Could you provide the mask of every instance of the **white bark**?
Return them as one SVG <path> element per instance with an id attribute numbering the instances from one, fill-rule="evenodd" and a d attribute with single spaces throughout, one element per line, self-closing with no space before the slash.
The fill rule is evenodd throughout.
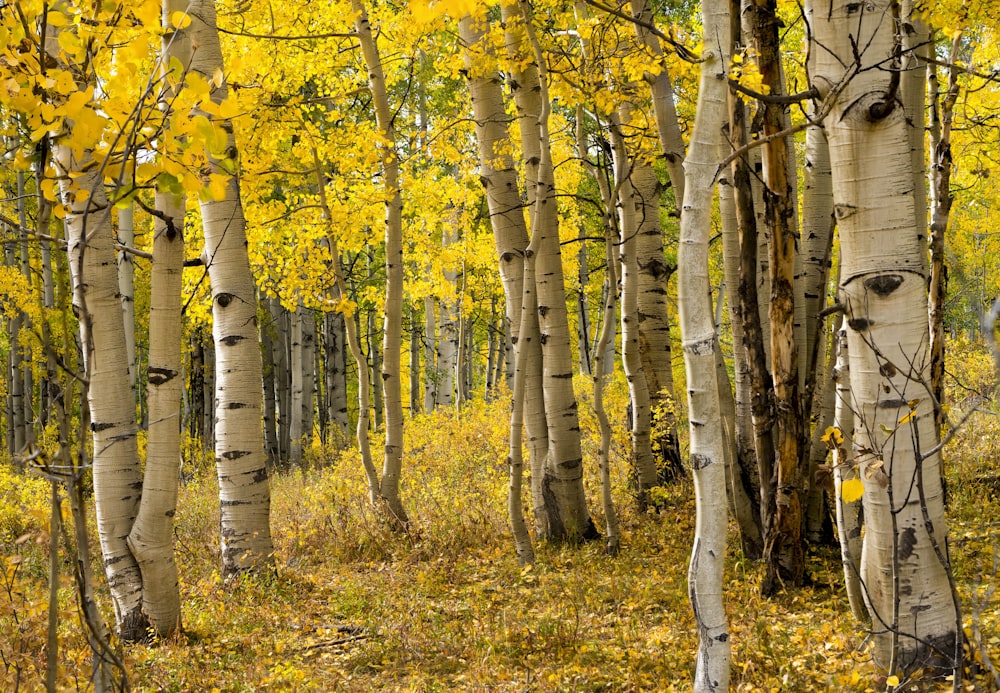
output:
<path id="1" fill-rule="evenodd" d="M 927 392 L 929 370 L 926 277 L 926 235 L 915 221 L 911 151 L 905 112 L 896 104 L 889 71 L 871 69 L 891 58 L 895 39 L 887 1 L 861 6 L 839 0 L 807 14 L 818 46 L 813 81 L 824 97 L 834 99 L 826 125 L 830 145 L 835 204 L 840 230 L 842 257 L 840 288 L 848 325 L 852 395 L 857 419 L 857 444 L 865 453 L 858 458 L 865 484 L 864 509 L 866 526 L 861 571 L 873 627 L 876 666 L 880 672 L 907 676 L 926 666 L 960 675 L 961 645 L 960 619 L 950 580 L 940 461 L 934 447 L 933 403 Z M 845 85 L 839 84 L 847 72 L 851 80 Z"/>
<path id="2" fill-rule="evenodd" d="M 179 417 L 183 380 L 181 373 L 182 307 L 181 297 L 184 254 L 184 198 L 157 192 L 156 207 L 166 218 L 155 221 L 150 297 L 149 334 L 149 362 L 147 377 L 149 421 L 147 451 L 139 512 L 128 538 L 128 545 L 137 560 L 143 579 L 143 610 L 157 635 L 164 638 L 180 629 L 181 619 L 178 571 L 174 558 L 174 517 L 176 509 L 181 448 Z"/>
<path id="3" fill-rule="evenodd" d="M 549 101 L 547 68 L 531 22 L 531 7 L 523 0 L 519 4 L 523 27 L 512 30 L 508 21 L 508 39 L 513 35 L 517 42 L 524 41 L 524 51 L 532 59 L 538 81 L 522 80 L 516 94 L 522 125 L 522 141 L 537 149 L 540 153 L 535 174 L 526 173 L 533 208 L 531 216 L 531 242 L 525 253 L 534 260 L 538 323 L 542 336 L 543 392 L 548 433 L 548 451 L 542 483 L 546 509 L 548 537 L 573 539 L 590 538 L 596 532 L 586 506 L 583 484 L 583 465 L 577 404 L 572 385 L 573 371 L 560 246 L 554 174 L 548 128 Z M 524 101 L 525 96 L 534 96 L 534 100 Z M 503 10 L 508 13 L 509 7 L 505 3 Z"/>
<path id="4" fill-rule="evenodd" d="M 545 503 L 541 495 L 541 476 L 547 445 L 547 432 L 540 393 L 541 379 L 541 349 L 533 293 L 533 276 L 529 288 L 525 279 L 528 238 L 513 159 L 502 146 L 509 137 L 499 74 L 496 67 L 496 59 L 487 43 L 482 40 L 486 27 L 470 17 L 464 17 L 459 25 L 460 35 L 466 51 L 466 61 L 476 127 L 481 177 L 485 190 L 505 298 L 505 313 L 513 356 L 511 363 L 514 367 L 512 383 L 514 391 L 509 453 L 511 482 L 508 506 L 518 554 L 522 561 L 528 561 L 532 551 L 521 508 L 522 421 L 528 433 L 529 461 L 532 472 L 532 504 L 539 514 Z M 540 515 L 536 513 L 536 526 L 541 524 Z"/>
<path id="5" fill-rule="evenodd" d="M 836 396 L 833 426 L 840 431 L 844 443 L 835 446 L 833 453 L 833 468 L 835 487 L 835 504 L 838 539 L 840 544 L 846 591 L 852 612 L 859 623 L 870 625 L 871 621 L 865 606 L 860 572 L 862 541 L 862 504 L 860 499 L 849 502 L 845 501 L 842 494 L 843 481 L 854 463 L 855 455 L 853 439 L 855 431 L 853 405 L 850 386 L 850 370 L 846 330 L 838 328 L 836 332 L 837 337 L 836 362 L 834 376 Z M 856 472 L 850 475 L 857 479 Z"/>
<path id="6" fill-rule="evenodd" d="M 220 161 L 210 157 L 209 168 L 215 174 L 230 174 L 223 200 L 204 199 L 201 203 L 202 222 L 205 238 L 205 252 L 211 286 L 216 367 L 215 400 L 215 447 L 221 510 L 220 532 L 223 574 L 229 575 L 270 565 L 273 551 L 270 529 L 270 493 L 262 424 L 262 369 L 256 311 L 256 292 L 246 247 L 245 224 L 236 171 L 226 171 Z M 199 47 L 192 52 L 191 70 L 210 81 L 223 66 L 214 0 L 192 0 L 189 6 L 191 43 Z M 237 153 L 231 122 L 224 119 L 216 123 L 228 134 L 227 152 Z M 212 94 L 213 101 L 220 104 L 228 95 L 228 84 L 224 81 Z"/>
<path id="7" fill-rule="evenodd" d="M 702 7 L 705 42 L 696 119 L 685 167 L 687 181 L 681 216 L 681 232 L 678 258 L 679 270 L 678 298 L 683 349 L 687 374 L 691 465 L 694 477 L 697 508 L 696 530 L 689 571 L 689 593 L 699 632 L 699 644 L 693 690 L 700 692 L 728 690 L 731 649 L 722 592 L 727 520 L 725 485 L 724 442 L 715 365 L 716 340 L 708 274 L 708 243 L 711 226 L 711 210 L 720 134 L 726 107 L 726 76 L 728 61 L 719 39 L 728 36 L 728 5 L 720 0 L 703 0 Z"/>
<path id="8" fill-rule="evenodd" d="M 375 109 L 377 126 L 384 141 L 380 146 L 386 208 L 385 241 L 386 266 L 385 307 L 381 380 L 385 403 L 386 433 L 380 494 L 395 521 L 405 524 L 408 520 L 399 495 L 403 448 L 403 417 L 401 393 L 400 351 L 403 295 L 402 202 L 400 191 L 398 154 L 396 148 L 393 114 L 390 109 L 381 59 L 378 52 L 364 5 L 361 0 L 352 0 L 352 9 L 357 16 L 355 24 L 366 66 Z"/>
<path id="9" fill-rule="evenodd" d="M 136 438 L 135 403 L 132 397 L 121 395 L 132 392 L 126 352 L 109 205 L 97 167 L 92 166 L 88 155 L 78 160 L 64 141 L 54 140 L 53 152 L 57 170 L 60 174 L 62 201 L 69 209 L 65 222 L 74 305 L 79 316 L 84 355 L 84 369 L 89 382 L 87 390 L 93 436 L 93 479 L 97 525 L 106 575 L 114 603 L 117 624 L 122 638 L 128 641 L 144 637 L 146 623 L 141 611 L 142 579 L 139 568 L 126 542 L 136 516 L 142 487 Z M 81 174 L 71 180 L 69 172 Z"/>
<path id="10" fill-rule="evenodd" d="M 631 182 L 631 161 L 626 148 L 619 118 L 613 115 L 608 126 L 614 154 L 614 183 L 618 198 L 615 202 L 618 210 L 622 240 L 619 249 L 621 272 L 620 283 L 621 305 L 622 357 L 631 404 L 631 432 L 633 473 L 636 477 L 637 499 L 641 510 L 649 503 L 649 490 L 659 484 L 653 456 L 650 428 L 650 393 L 640 353 L 639 274 L 637 255 L 639 224 L 636 195 Z M 638 204 L 641 211 L 642 205 L 640 200 Z"/>
<path id="11" fill-rule="evenodd" d="M 134 263 L 131 254 L 124 250 L 118 250 L 118 269 L 119 291 L 121 298 L 121 306 L 126 344 L 126 351 L 131 377 L 131 384 L 134 389 L 136 382 L 136 366 L 134 283 Z M 130 248 L 135 246 L 133 206 L 131 202 L 126 206 L 118 209 L 118 240 L 123 245 Z"/>

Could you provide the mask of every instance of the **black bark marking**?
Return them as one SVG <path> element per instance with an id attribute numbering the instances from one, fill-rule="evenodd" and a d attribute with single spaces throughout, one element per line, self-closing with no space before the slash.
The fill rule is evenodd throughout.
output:
<path id="1" fill-rule="evenodd" d="M 881 409 L 900 409 L 908 406 L 908 401 L 901 399 L 883 399 L 878 401 L 877 407 Z"/>
<path id="2" fill-rule="evenodd" d="M 223 345 L 231 347 L 236 345 L 246 337 L 238 335 L 230 335 L 225 337 L 220 340 Z"/>
<path id="3" fill-rule="evenodd" d="M 896 376 L 898 372 L 896 368 L 892 364 L 887 362 L 881 365 L 879 369 L 880 374 L 884 377 L 889 378 Z"/>
<path id="4" fill-rule="evenodd" d="M 115 426 L 115 423 L 106 423 L 92 422 L 91 427 L 92 432 L 98 432 L 106 430 Z"/>
<path id="5" fill-rule="evenodd" d="M 266 467 L 262 467 L 255 471 L 252 478 L 254 482 L 258 483 L 266 481 L 269 479 L 268 472 Z"/>
<path id="6" fill-rule="evenodd" d="M 714 354 L 714 346 L 715 340 L 714 335 L 705 339 L 694 342 L 683 344 L 683 350 L 688 353 L 694 356 L 700 356 Z"/>
<path id="7" fill-rule="evenodd" d="M 863 283 L 865 287 L 881 297 L 887 297 L 897 289 L 902 284 L 904 280 L 903 276 L 896 274 L 884 274 L 866 279 Z"/>
<path id="8" fill-rule="evenodd" d="M 538 312 L 540 316 L 544 318 L 550 310 L 548 306 L 543 305 L 539 305 L 538 308 Z"/>
<path id="9" fill-rule="evenodd" d="M 844 219 L 856 213 L 857 209 L 855 206 L 847 204 L 836 204 L 834 207 L 834 214 L 837 219 Z"/>
<path id="10" fill-rule="evenodd" d="M 247 403 L 239 402 L 228 402 L 225 407 L 228 410 L 234 410 L 238 409 L 247 408 L 251 406 Z"/>
<path id="11" fill-rule="evenodd" d="M 149 367 L 147 370 L 148 381 L 151 385 L 158 386 L 165 384 L 174 378 L 178 375 L 178 371 L 170 369 L 155 367 Z"/>
<path id="12" fill-rule="evenodd" d="M 165 517 L 172 518 L 175 516 L 176 511 L 174 510 L 169 510 L 164 513 Z"/>
<path id="13" fill-rule="evenodd" d="M 859 332 L 868 328 L 875 323 L 867 318 L 853 318 L 848 320 L 848 326 L 852 329 Z"/>
<path id="14" fill-rule="evenodd" d="M 690 457 L 691 466 L 693 470 L 702 470 L 714 462 L 711 457 L 698 453 L 693 453 Z"/>
<path id="15" fill-rule="evenodd" d="M 214 298 L 218 304 L 223 308 L 228 307 L 235 297 L 235 295 L 230 293 L 221 293 Z"/>
<path id="16" fill-rule="evenodd" d="M 899 541 L 899 556 L 900 560 L 906 560 L 912 556 L 914 552 L 914 548 L 917 543 L 916 532 L 913 527 L 907 527 L 902 532 Z"/>
<path id="17" fill-rule="evenodd" d="M 229 460 L 235 460 L 240 458 L 251 454 L 251 451 L 235 450 L 231 450 L 223 453 L 221 455 L 224 459 Z"/>

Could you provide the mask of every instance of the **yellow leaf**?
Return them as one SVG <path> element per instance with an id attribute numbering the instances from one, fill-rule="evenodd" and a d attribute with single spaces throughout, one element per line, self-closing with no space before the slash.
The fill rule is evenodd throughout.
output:
<path id="1" fill-rule="evenodd" d="M 838 427 L 830 426 L 825 431 L 820 441 L 830 444 L 832 442 L 838 446 L 842 444 L 844 440 L 843 433 Z"/>
<path id="2" fill-rule="evenodd" d="M 897 421 L 901 425 L 907 423 L 913 419 L 916 414 L 916 410 L 911 410 Z"/>
<path id="3" fill-rule="evenodd" d="M 898 677 L 895 675 L 891 675 L 886 680 L 886 686 L 898 686 L 900 682 Z"/>
<path id="4" fill-rule="evenodd" d="M 862 480 L 858 478 L 844 480 L 841 486 L 841 495 L 843 500 L 847 503 L 855 502 L 863 497 L 864 493 L 864 484 Z"/>
<path id="5" fill-rule="evenodd" d="M 191 17 L 186 12 L 180 11 L 175 11 L 170 14 L 169 19 L 171 26 L 177 29 L 182 30 L 188 27 L 191 23 Z"/>

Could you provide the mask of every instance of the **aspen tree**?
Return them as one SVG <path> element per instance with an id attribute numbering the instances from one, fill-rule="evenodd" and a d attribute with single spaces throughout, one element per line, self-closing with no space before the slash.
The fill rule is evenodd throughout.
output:
<path id="1" fill-rule="evenodd" d="M 542 494 L 545 502 L 546 536 L 558 539 L 592 538 L 597 533 L 587 509 L 583 486 L 583 465 L 577 404 L 571 380 L 573 370 L 559 239 L 554 175 L 549 138 L 549 101 L 547 68 L 532 22 L 530 4 L 520 1 L 517 5 L 505 3 L 501 9 L 506 22 L 508 49 L 516 56 L 526 59 L 531 71 L 515 74 L 520 86 L 515 91 L 521 125 L 522 149 L 537 153 L 537 160 L 526 168 L 526 182 L 529 190 L 531 241 L 525 252 L 535 271 L 534 284 L 542 346 L 542 385 L 548 434 L 548 450 L 542 482 Z M 511 26 L 518 14 L 520 26 Z"/>
<path id="2" fill-rule="evenodd" d="M 385 231 L 386 277 L 382 367 L 380 377 L 384 393 L 386 434 L 382 475 L 380 483 L 380 496 L 394 520 L 405 525 L 408 519 L 399 496 L 399 486 L 402 467 L 403 443 L 403 417 L 401 391 L 400 351 L 403 293 L 402 203 L 399 179 L 399 165 L 392 114 L 388 100 L 381 58 L 374 39 L 366 11 L 361 0 L 352 0 L 352 9 L 356 15 L 355 24 L 368 74 L 368 79 L 373 98 L 377 124 L 383 139 L 379 146 L 383 177 L 386 212 Z"/>
<path id="3" fill-rule="evenodd" d="M 699 643 L 693 689 L 700 692 L 729 690 L 731 648 L 722 595 L 727 519 L 725 495 L 724 436 L 721 419 L 715 352 L 718 346 L 711 303 L 708 270 L 708 242 L 711 226 L 712 195 L 718 162 L 718 148 L 725 111 L 727 58 L 722 41 L 728 34 L 729 10 L 726 0 L 702 0 L 702 11 L 705 41 L 701 67 L 699 96 L 694 128 L 685 163 L 686 184 L 681 216 L 681 233 L 678 258 L 679 272 L 678 298 L 683 349 L 687 376 L 691 466 L 694 478 L 697 509 L 696 528 L 688 576 L 689 593 L 699 633 Z"/>
<path id="4" fill-rule="evenodd" d="M 94 116 L 93 84 L 76 82 L 83 104 L 73 119 L 65 120 L 61 131 L 50 135 L 50 143 L 63 209 L 74 307 L 78 315 L 93 441 L 93 480 L 98 532 L 107 580 L 112 596 L 119 635 L 127 642 L 145 638 L 148 621 L 142 610 L 142 579 L 139 567 L 126 542 L 137 513 L 142 485 L 139 465 L 134 398 L 121 395 L 132 391 L 121 308 L 110 206 L 100 168 L 94 164 L 92 137 L 73 136 L 74 123 Z M 60 32 L 68 30 L 49 23 L 44 49 L 60 69 L 71 69 L 59 41 Z M 50 9 L 50 13 L 62 13 L 64 6 Z"/>
<path id="5" fill-rule="evenodd" d="M 224 193 L 216 200 L 212 194 L 201 199 L 202 224 L 205 237 L 205 258 L 211 284 L 215 359 L 215 447 L 221 510 L 221 545 L 223 573 L 228 576 L 271 565 L 273 549 L 269 524 L 270 512 L 270 493 L 262 423 L 263 393 L 255 282 L 249 265 L 237 164 L 237 153 L 231 120 L 219 115 L 218 106 L 229 96 L 216 22 L 215 0 L 192 0 L 189 6 L 191 44 L 199 47 L 191 53 L 190 71 L 217 85 L 211 94 L 213 124 L 226 134 L 225 159 L 208 156 L 207 181 L 224 181 Z"/>
<path id="6" fill-rule="evenodd" d="M 896 43 L 889 2 L 860 5 L 839 1 L 807 9 L 807 20 L 817 47 L 812 82 L 831 109 L 825 123 L 830 146 L 835 206 L 840 232 L 842 259 L 839 291 L 845 310 L 850 358 L 851 398 L 856 417 L 857 464 L 864 489 L 865 534 L 860 568 L 873 632 L 875 666 L 880 674 L 904 678 L 924 669 L 962 676 L 961 618 L 950 574 L 940 457 L 934 423 L 934 406 L 927 391 L 930 362 L 928 351 L 926 235 L 914 212 L 913 166 L 906 114 L 896 101 L 899 71 L 871 68 L 892 62 Z"/>

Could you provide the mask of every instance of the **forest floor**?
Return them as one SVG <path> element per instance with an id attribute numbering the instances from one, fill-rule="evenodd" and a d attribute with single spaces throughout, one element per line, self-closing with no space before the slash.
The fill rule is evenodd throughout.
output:
<path id="1" fill-rule="evenodd" d="M 462 413 L 419 417 L 408 424 L 404 500 L 412 521 L 409 533 L 392 532 L 367 505 L 360 465 L 353 453 L 330 455 L 317 448 L 311 452 L 314 469 L 274 475 L 272 525 L 276 550 L 274 574 L 223 582 L 218 573 L 218 494 L 209 463 L 194 466 L 181 490 L 176 532 L 183 604 L 184 634 L 153 645 L 127 647 L 124 656 L 133 691 L 683 691 L 691 688 L 696 632 L 686 592 L 686 573 L 695 515 L 691 481 L 665 487 L 659 511 L 638 514 L 629 498 L 624 457 L 615 458 L 617 497 L 624 531 L 622 553 L 612 557 L 597 542 L 577 547 L 537 545 L 537 562 L 529 569 L 518 566 L 505 521 L 507 406 L 478 403 Z M 852 618 L 843 589 L 839 553 L 833 546 L 816 547 L 808 555 L 808 585 L 766 599 L 759 594 L 763 566 L 741 558 L 734 528 L 726 573 L 726 601 L 731 627 L 733 691 L 875 691 L 865 632 Z M 1000 668 L 1000 518 L 1000 416 L 972 416 L 946 454 L 952 558 L 974 660 Z M 47 574 L 46 486 L 37 497 L 7 472 L 0 472 L 0 640 L 0 690 L 44 690 Z M 76 614 L 74 589 L 64 574 L 60 591 L 60 690 L 88 690 L 89 659 Z M 594 459 L 593 422 L 585 415 L 586 459 Z M 960 690 L 994 690 L 990 675 L 983 675 Z M 587 476 L 588 492 L 596 498 L 596 477 Z M 102 584 L 101 604 L 109 603 Z"/>

